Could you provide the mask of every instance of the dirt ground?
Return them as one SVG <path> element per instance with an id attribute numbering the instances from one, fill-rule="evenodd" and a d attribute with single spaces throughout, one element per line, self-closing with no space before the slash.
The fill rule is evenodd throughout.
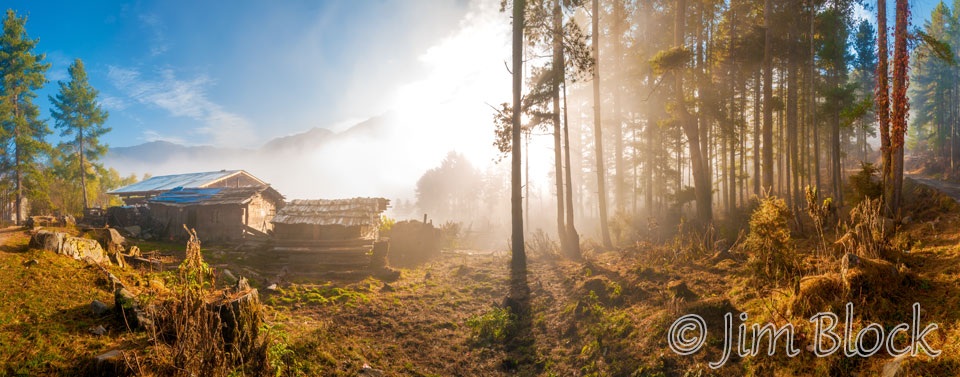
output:
<path id="1" fill-rule="evenodd" d="M 721 321 L 725 312 L 750 314 L 747 323 L 792 323 L 798 328 L 797 348 L 807 348 L 812 330 L 807 318 L 787 313 L 795 292 L 789 285 L 765 286 L 756 284 L 742 254 L 719 259 L 690 247 L 690 240 L 670 240 L 654 245 L 644 240 L 609 253 L 586 250 L 582 262 L 544 254 L 530 255 L 527 280 L 530 291 L 527 316 L 513 317 L 504 309 L 509 283 L 507 254 L 499 251 L 444 252 L 438 258 L 414 268 L 402 269 L 399 280 L 386 282 L 371 277 L 322 281 L 282 280 L 276 289 L 268 289 L 272 275 L 253 278 L 267 306 L 267 329 L 285 344 L 277 356 L 281 375 L 353 376 L 376 369 L 389 376 L 605 376 L 878 375 L 893 362 L 909 375 L 957 375 L 960 371 L 960 212 L 937 197 L 927 199 L 901 231 L 909 246 L 897 263 L 910 277 L 895 297 L 856 302 L 864 312 L 854 319 L 854 329 L 876 320 L 888 328 L 909 319 L 911 304 L 917 301 L 923 309 L 921 322 L 936 322 L 940 328 L 926 339 L 943 352 L 938 358 L 922 355 L 897 361 L 882 353 L 869 358 L 834 356 L 819 359 L 806 351 L 791 359 L 783 355 L 734 358 L 718 371 L 708 368 L 707 363 L 718 359 L 723 346 Z M 74 375 L 96 355 L 111 349 L 135 347 L 147 341 L 145 333 L 130 333 L 110 317 L 92 315 L 88 306 L 94 298 L 112 305 L 112 292 L 97 282 L 97 274 L 79 261 L 26 248 L 27 232 L 10 228 L 0 234 L 0 375 Z M 667 347 L 667 329 L 675 319 L 686 313 L 699 313 L 708 321 L 709 336 L 704 349 L 692 356 L 678 356 Z M 245 276 L 251 268 L 235 261 L 236 251 L 208 247 L 203 253 L 212 267 Z M 815 241 L 808 225 L 806 233 L 794 235 L 798 251 L 806 262 Z M 137 272 L 111 269 L 132 284 L 151 279 Z M 143 243 L 141 248 L 176 255 L 178 246 Z M 100 337 L 89 332 L 88 328 L 103 325 L 108 332 Z M 836 232 L 827 230 L 828 243 L 832 243 Z M 842 306 L 831 308 L 842 315 Z"/>

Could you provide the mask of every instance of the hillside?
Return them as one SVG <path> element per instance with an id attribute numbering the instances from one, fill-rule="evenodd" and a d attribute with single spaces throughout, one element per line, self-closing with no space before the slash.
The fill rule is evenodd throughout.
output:
<path id="1" fill-rule="evenodd" d="M 747 260 L 747 251 L 734 247 L 726 257 L 698 245 L 695 235 L 659 242 L 651 240 L 606 253 L 587 248 L 584 262 L 566 260 L 541 247 L 531 247 L 527 279 L 531 291 L 528 316 L 515 318 L 504 309 L 509 257 L 503 253 L 476 253 L 464 250 L 445 254 L 416 268 L 404 269 L 396 282 L 370 278 L 323 281 L 285 280 L 276 288 L 267 289 L 268 277 L 253 277 L 251 283 L 262 291 L 268 325 L 279 338 L 275 364 L 280 375 L 352 376 L 373 373 L 402 376 L 443 375 L 628 375 L 651 376 L 698 375 L 736 376 L 747 375 L 852 375 L 855 371 L 875 376 L 888 369 L 909 375 L 954 375 L 960 371 L 957 345 L 960 297 L 960 207 L 949 197 L 908 181 L 907 207 L 913 219 L 900 230 L 898 238 L 906 240 L 898 260 L 902 282 L 852 297 L 858 311 L 853 321 L 855 330 L 870 320 L 888 324 L 910 320 L 909 305 L 915 301 L 923 308 L 921 322 L 940 325 L 927 340 L 944 354 L 935 358 L 924 355 L 894 359 L 882 353 L 869 358 L 815 357 L 807 351 L 795 359 L 782 355 L 733 358 L 717 371 L 705 366 L 721 357 L 723 312 L 750 312 L 748 323 L 794 323 L 799 331 L 795 347 L 809 348 L 811 326 L 805 316 L 790 311 L 798 300 L 808 300 L 807 283 L 801 283 L 800 296 L 788 287 L 761 288 Z M 26 248 L 27 232 L 9 228 L 0 233 L 0 340 L 4 348 L 0 374 L 49 375 L 82 372 L 91 366 L 93 356 L 115 348 L 143 357 L 151 345 L 148 332 L 127 332 L 121 321 L 90 313 L 90 300 L 113 301 L 94 269 L 69 258 Z M 667 327 L 682 313 L 701 313 L 711 329 L 705 350 L 690 356 L 677 356 L 667 347 Z M 221 280 L 226 270 L 247 271 L 237 251 L 213 245 L 202 250 Z M 807 222 L 807 232 L 793 232 L 792 242 L 804 261 L 816 261 L 809 248 L 817 242 Z M 158 275 L 110 267 L 112 271 L 129 283 L 149 281 Z M 142 248 L 183 257 L 178 245 L 139 242 Z M 844 314 L 841 300 L 826 306 L 835 313 Z M 106 334 L 99 336 L 88 332 L 94 326 L 105 326 Z M 826 269 L 838 269 L 839 259 L 832 259 Z M 812 265 L 805 266 L 807 278 L 815 278 Z M 827 243 L 835 239 L 828 230 Z"/>

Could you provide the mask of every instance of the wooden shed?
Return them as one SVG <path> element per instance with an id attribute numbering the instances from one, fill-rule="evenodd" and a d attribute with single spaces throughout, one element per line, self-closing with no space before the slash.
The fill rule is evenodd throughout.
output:
<path id="1" fill-rule="evenodd" d="M 270 186 L 249 186 L 251 187 L 177 188 L 153 197 L 148 201 L 153 218 L 162 228 L 161 234 L 165 237 L 179 238 L 186 235 L 183 229 L 184 225 L 197 231 L 198 236 L 203 240 L 216 241 L 235 241 L 247 238 L 266 238 L 273 228 L 271 221 L 283 204 L 283 196 Z"/>
<path id="2" fill-rule="evenodd" d="M 272 220 L 275 235 L 278 239 L 299 240 L 342 240 L 359 239 L 372 240 L 377 238 L 381 214 L 389 207 L 389 200 L 382 198 L 354 198 L 348 199 L 327 200 L 323 199 L 313 200 L 294 200 L 286 204 Z"/>
<path id="3" fill-rule="evenodd" d="M 222 170 L 216 171 L 157 176 L 108 192 L 108 194 L 119 195 L 126 205 L 142 204 L 148 202 L 153 197 L 178 188 L 215 188 L 264 187 L 269 185 L 244 170 Z"/>

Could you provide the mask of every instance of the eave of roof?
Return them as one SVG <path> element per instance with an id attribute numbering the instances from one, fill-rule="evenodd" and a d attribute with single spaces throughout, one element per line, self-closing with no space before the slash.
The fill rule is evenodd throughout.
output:
<path id="1" fill-rule="evenodd" d="M 183 187 L 200 188 L 234 176 L 240 174 L 245 174 L 262 184 L 266 186 L 266 183 L 248 173 L 243 170 L 223 170 L 217 171 L 180 174 L 159 176 L 149 178 L 143 181 L 139 182 L 108 192 L 108 194 L 120 194 L 129 195 L 150 193 L 160 191 L 167 191 L 179 187 Z"/>

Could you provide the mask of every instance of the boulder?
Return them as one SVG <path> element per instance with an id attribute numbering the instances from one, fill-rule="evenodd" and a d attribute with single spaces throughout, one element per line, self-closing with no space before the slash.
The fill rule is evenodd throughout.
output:
<path id="1" fill-rule="evenodd" d="M 106 334 L 106 329 L 101 325 L 97 325 L 99 326 L 92 327 L 87 330 L 93 335 L 100 336 L 102 336 L 105 332 Z"/>
<path id="2" fill-rule="evenodd" d="M 134 294 L 124 287 L 118 287 L 115 292 L 115 312 L 120 318 L 124 320 L 131 330 L 146 329 L 152 326 L 153 322 L 144 310 L 140 306 Z"/>
<path id="3" fill-rule="evenodd" d="M 94 240 L 90 239 L 75 237 L 65 237 L 59 251 L 59 254 L 66 255 L 78 260 L 83 260 L 87 258 L 98 264 L 111 264 L 110 260 L 98 242 Z"/>
<path id="4" fill-rule="evenodd" d="M 49 251 L 55 253 L 59 253 L 64 240 L 68 236 L 64 233 L 42 230 L 33 234 L 30 240 L 29 245 L 30 248 Z"/>
<path id="5" fill-rule="evenodd" d="M 96 228 L 90 229 L 89 233 L 100 243 L 103 249 L 107 251 L 109 255 L 124 251 L 124 245 L 126 244 L 126 240 L 115 228 Z"/>
<path id="6" fill-rule="evenodd" d="M 60 219 L 61 223 L 65 225 L 66 226 L 71 226 L 76 225 L 76 220 L 73 216 L 68 214 L 69 215 L 62 215 Z"/>
<path id="7" fill-rule="evenodd" d="M 841 275 L 844 291 L 849 295 L 859 296 L 861 294 L 884 294 L 897 288 L 901 280 L 901 275 L 895 265 L 885 260 L 857 257 L 852 254 L 846 254 L 841 261 Z"/>
<path id="8" fill-rule="evenodd" d="M 227 284 L 231 285 L 237 283 L 238 281 L 237 277 L 228 269 L 223 269 L 220 276 L 224 281 Z"/>
<path id="9" fill-rule="evenodd" d="M 109 312 L 109 307 L 104 303 L 98 300 L 95 300 L 91 302 L 90 306 L 91 310 L 95 315 L 99 316 Z"/>

